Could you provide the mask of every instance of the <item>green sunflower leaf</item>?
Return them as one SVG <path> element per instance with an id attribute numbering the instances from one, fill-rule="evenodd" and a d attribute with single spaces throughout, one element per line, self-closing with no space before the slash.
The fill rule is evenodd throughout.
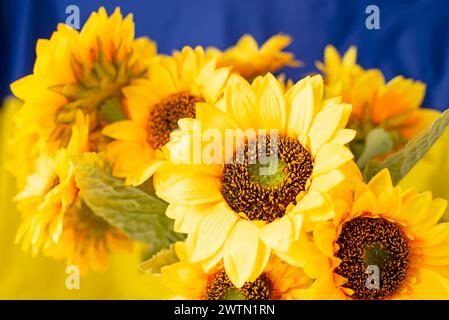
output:
<path id="1" fill-rule="evenodd" d="M 394 184 L 398 183 L 416 164 L 429 150 L 432 146 L 444 132 L 449 124 L 449 109 L 444 112 L 434 121 L 432 125 L 424 130 L 413 139 L 408 142 L 404 148 L 387 157 L 384 161 L 380 162 L 371 161 L 365 168 L 365 178 L 367 181 L 373 177 L 377 173 L 384 168 L 387 168 L 390 172 Z"/>
<path id="2" fill-rule="evenodd" d="M 104 157 L 96 153 L 86 153 L 74 159 L 74 165 L 75 178 L 81 198 L 95 214 L 105 219 L 108 223 L 121 229 L 128 234 L 130 239 L 144 242 L 150 244 L 150 254 L 154 254 L 164 248 L 168 247 L 173 243 L 184 238 L 183 234 L 176 233 L 173 229 L 173 221 L 164 215 L 168 204 L 158 198 L 139 189 L 125 185 L 123 181 L 112 176 L 110 167 Z"/>
<path id="3" fill-rule="evenodd" d="M 367 163 L 375 157 L 386 153 L 392 150 L 394 146 L 394 142 L 390 134 L 384 129 L 379 127 L 380 128 L 375 128 L 369 131 L 365 139 L 365 145 L 363 151 L 361 155 L 357 161 L 357 165 L 363 170 Z"/>
<path id="4" fill-rule="evenodd" d="M 163 249 L 154 255 L 149 259 L 143 262 L 139 266 L 140 270 L 146 273 L 149 273 L 154 275 L 158 275 L 161 273 L 161 269 L 165 266 L 170 265 L 179 261 L 179 259 L 175 252 L 174 243 L 170 247 Z"/>

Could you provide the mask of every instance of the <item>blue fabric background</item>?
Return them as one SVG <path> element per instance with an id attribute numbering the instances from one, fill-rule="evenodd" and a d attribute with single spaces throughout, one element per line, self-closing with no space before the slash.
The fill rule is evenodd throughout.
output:
<path id="1" fill-rule="evenodd" d="M 244 33 L 250 33 L 260 42 L 279 31 L 294 36 L 294 43 L 288 48 L 307 64 L 304 68 L 287 70 L 287 74 L 295 79 L 315 70 L 314 61 L 322 59 L 325 44 L 332 43 L 341 51 L 353 44 L 359 46 L 359 63 L 366 68 L 379 67 L 389 79 L 398 74 L 427 82 L 428 88 L 424 105 L 444 111 L 449 104 L 449 1 L 441 0 L 428 1 L 422 0 L 368 1 L 346 0 L 339 1 L 325 0 L 224 0 L 220 1 L 206 0 L 166 0 L 162 1 L 124 0 L 120 1 L 76 0 L 0 0 L 0 97 L 9 93 L 9 83 L 31 72 L 35 57 L 34 46 L 38 38 L 48 38 L 59 22 L 65 22 L 67 15 L 64 9 L 71 4 L 79 5 L 82 24 L 91 13 L 103 4 L 110 14 L 116 6 L 121 6 L 123 13 L 133 12 L 137 36 L 146 35 L 157 41 L 160 52 L 169 53 L 174 48 L 180 48 L 184 45 L 211 45 L 223 48 L 233 44 Z M 380 7 L 381 30 L 366 30 L 365 25 L 365 7 L 371 3 Z"/>

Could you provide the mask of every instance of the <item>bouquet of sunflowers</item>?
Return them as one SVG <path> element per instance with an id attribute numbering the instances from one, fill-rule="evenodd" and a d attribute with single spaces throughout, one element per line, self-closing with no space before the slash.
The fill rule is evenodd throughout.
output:
<path id="1" fill-rule="evenodd" d="M 448 202 L 425 191 L 397 185 L 427 152 L 449 126 L 449 114 L 421 108 L 426 85 L 400 76 L 387 82 L 379 69 L 366 70 L 356 63 L 356 48 L 351 48 L 342 56 L 330 45 L 324 51 L 324 62 L 317 63 L 318 73 L 295 82 L 272 74 L 284 67 L 300 67 L 293 54 L 283 51 L 292 40 L 286 35 L 275 35 L 259 47 L 250 35 L 243 36 L 235 46 L 223 51 L 213 48 L 185 47 L 171 55 L 159 54 L 155 43 L 147 38 L 135 38 L 132 16 L 122 17 L 119 8 L 110 16 L 102 8 L 92 14 L 80 32 L 61 23 L 49 39 L 40 39 L 36 46 L 37 56 L 33 73 L 13 83 L 10 89 L 24 103 L 15 115 L 10 165 L 20 191 L 14 198 L 23 216 L 15 241 L 27 249 L 79 267 L 82 274 L 107 268 L 109 254 L 114 251 L 131 251 L 135 242 L 146 243 L 140 267 L 142 271 L 158 275 L 175 297 L 187 299 L 402 299 L 423 298 L 449 299 L 449 224 L 441 221 Z"/>

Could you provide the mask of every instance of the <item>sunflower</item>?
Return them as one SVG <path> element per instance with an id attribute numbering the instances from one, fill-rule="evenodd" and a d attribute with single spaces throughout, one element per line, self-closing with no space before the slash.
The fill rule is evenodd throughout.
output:
<path id="1" fill-rule="evenodd" d="M 9 121 L 9 127 L 2 128 L 9 131 L 9 137 L 6 141 L 7 151 L 8 149 L 7 156 L 5 160 L 6 167 L 11 174 L 16 178 L 16 182 L 18 189 L 23 189 L 26 183 L 26 178 L 33 172 L 35 164 L 42 148 L 42 144 L 33 127 L 18 127 L 14 121 Z M 13 119 L 13 115 L 20 109 L 23 103 L 18 99 L 14 97 L 8 97 L 4 99 L 3 108 L 8 119 Z"/>
<path id="2" fill-rule="evenodd" d="M 63 231 L 57 242 L 49 241 L 44 246 L 44 254 L 55 259 L 65 259 L 67 265 L 75 265 L 79 266 L 81 274 L 85 274 L 89 271 L 102 271 L 106 270 L 109 260 L 109 253 L 118 251 L 131 253 L 133 247 L 132 243 L 124 232 L 117 228 L 112 226 L 101 217 L 95 215 L 87 205 L 78 197 L 73 205 L 65 212 L 63 224 Z"/>
<path id="3" fill-rule="evenodd" d="M 44 254 L 58 258 L 62 256 L 66 257 L 68 263 L 76 264 L 80 266 L 83 272 L 90 268 L 97 269 L 104 265 L 106 248 L 114 248 L 105 244 L 112 242 L 117 238 L 120 242 L 124 242 L 125 236 L 102 219 L 91 212 L 78 196 L 78 188 L 76 184 L 74 175 L 72 158 L 90 150 L 89 136 L 89 117 L 78 111 L 67 148 L 58 149 L 54 156 L 50 156 L 43 150 L 37 159 L 35 171 L 27 177 L 25 187 L 16 195 L 15 199 L 18 203 L 18 207 L 23 214 L 23 219 L 16 236 L 16 242 L 22 241 L 23 250 L 30 249 L 35 256 L 42 247 Z"/>
<path id="4" fill-rule="evenodd" d="M 89 150 L 88 131 L 89 133 L 89 118 L 84 116 L 79 110 L 72 131 L 72 135 L 67 149 L 59 149 L 53 158 L 44 152 L 38 158 L 36 164 L 36 171 L 31 174 L 27 177 L 27 182 L 23 190 L 14 198 L 19 202 L 19 208 L 26 208 L 29 210 L 22 210 L 25 214 L 25 218 L 18 231 L 16 241 L 17 242 L 24 238 L 24 249 L 31 245 L 33 253 L 37 253 L 39 249 L 49 238 L 56 242 L 58 241 L 63 229 L 63 221 L 65 212 L 74 202 L 76 198 L 78 190 L 75 183 L 71 158 L 73 156 Z"/>
<path id="5" fill-rule="evenodd" d="M 315 281 L 308 291 L 307 298 L 314 299 L 449 299 L 449 253 L 447 249 L 449 244 L 449 223 L 438 223 L 446 208 L 447 201 L 439 198 L 433 200 L 430 192 L 417 193 L 413 188 L 402 192 L 401 187 L 393 187 L 388 169 L 380 172 L 367 184 L 360 182 L 353 193 L 335 201 L 338 213 L 332 221 L 317 224 L 313 231 L 313 236 L 304 246 L 309 248 L 304 270 Z"/>
<path id="6" fill-rule="evenodd" d="M 218 264 L 212 268 L 209 272 L 205 273 L 200 264 L 189 263 L 185 256 L 185 252 L 184 243 L 176 243 L 175 248 L 180 261 L 162 268 L 162 283 L 176 294 L 176 299 L 203 300 L 284 300 L 299 299 L 303 297 L 311 281 L 300 268 L 293 267 L 274 256 L 270 258 L 268 263 L 260 276 L 252 282 L 247 282 L 240 288 L 236 288 L 229 279 L 224 269 L 222 264 Z"/>
<path id="7" fill-rule="evenodd" d="M 166 145 L 170 153 L 171 162 L 161 168 L 155 176 L 154 183 L 157 195 L 169 203 L 166 215 L 175 220 L 175 231 L 187 233 L 186 254 L 191 263 L 201 262 L 206 271 L 223 257 L 225 271 L 234 285 L 240 287 L 247 281 L 253 281 L 259 276 L 268 262 L 272 250 L 288 262 L 293 259 L 295 250 L 290 244 L 300 236 L 302 226 L 306 231 L 317 221 L 326 220 L 334 216 L 332 202 L 328 192 L 349 181 L 349 177 L 360 179 L 360 174 L 352 160 L 353 155 L 344 145 L 354 137 L 355 132 L 344 128 L 351 111 L 350 105 L 340 104 L 338 99 L 322 100 L 323 83 L 320 76 L 308 77 L 300 81 L 284 93 L 280 84 L 273 75 L 268 74 L 249 84 L 242 76 L 232 75 L 225 89 L 224 98 L 215 107 L 204 103 L 196 105 L 196 119 L 184 119 L 179 122 L 181 130 L 172 134 L 172 140 Z M 210 144 L 205 137 L 224 137 L 230 133 L 230 139 L 216 139 Z M 252 161 L 256 143 L 262 156 Z M 213 158 L 195 159 L 211 153 Z M 270 158 L 263 160 L 263 149 Z M 250 132 L 247 136 L 239 136 L 243 132 Z M 198 140 L 205 144 L 201 145 L 195 144 Z"/>
<path id="8" fill-rule="evenodd" d="M 389 132 L 398 147 L 402 145 L 432 123 L 438 115 L 437 111 L 420 107 L 425 96 L 425 85 L 421 82 L 398 76 L 387 82 L 379 69 L 365 70 L 356 63 L 357 51 L 353 46 L 341 57 L 333 46 L 327 46 L 324 55 L 324 63 L 317 62 L 318 69 L 324 74 L 325 92 L 327 97 L 341 96 L 343 102 L 352 104 L 353 110 L 349 123 L 350 127 L 357 130 L 357 136 L 353 143 L 363 143 L 368 132 L 375 127 L 382 127 Z"/>
<path id="9" fill-rule="evenodd" d="M 121 90 L 133 80 L 145 74 L 147 66 L 157 54 L 155 44 L 144 38 L 134 40 L 134 26 L 131 14 L 123 19 L 118 7 L 109 18 L 104 8 L 100 8 L 98 12 L 93 12 L 80 32 L 60 23 L 50 39 L 39 39 L 36 46 L 36 57 L 33 73 L 13 83 L 10 88 L 16 96 L 24 101 L 24 106 L 17 112 L 16 121 L 20 127 L 36 127 L 36 131 L 43 140 L 48 143 L 47 148 L 49 152 L 54 152 L 57 148 L 66 147 L 71 133 L 71 127 L 74 123 L 77 110 L 81 110 L 90 116 L 91 122 L 90 134 L 99 140 L 94 144 L 96 148 L 102 148 L 101 135 L 96 133 L 105 125 L 123 117 L 123 96 Z"/>
<path id="10" fill-rule="evenodd" d="M 174 52 L 173 56 L 165 57 L 150 66 L 148 78 L 136 80 L 128 87 L 122 90 L 127 101 L 128 120 L 118 121 L 104 128 L 103 133 L 115 140 L 108 146 L 108 156 L 114 164 L 113 174 L 118 177 L 126 178 L 126 183 L 132 185 L 139 185 L 147 180 L 161 165 L 165 159 L 162 149 L 169 140 L 171 132 L 178 128 L 178 119 L 195 117 L 195 103 L 200 102 L 215 103 L 222 94 L 229 72 L 228 68 L 215 68 L 215 59 L 207 59 L 202 47 L 185 47 L 179 52 Z"/>
<path id="11" fill-rule="evenodd" d="M 231 66 L 233 72 L 239 74 L 245 78 L 251 80 L 260 75 L 264 75 L 268 72 L 274 72 L 286 66 L 293 67 L 300 66 L 300 62 L 295 60 L 292 53 L 281 51 L 291 43 L 291 38 L 287 35 L 278 34 L 270 38 L 259 48 L 257 42 L 251 35 L 245 34 L 240 39 L 235 46 L 229 48 L 222 52 L 217 49 L 212 47 L 207 49 L 207 54 L 216 57 L 218 62 L 218 66 Z"/>

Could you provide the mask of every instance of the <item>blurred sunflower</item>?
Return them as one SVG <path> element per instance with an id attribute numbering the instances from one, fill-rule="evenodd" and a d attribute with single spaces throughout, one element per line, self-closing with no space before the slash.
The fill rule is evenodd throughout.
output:
<path id="1" fill-rule="evenodd" d="M 138 79 L 122 91 L 127 101 L 127 108 L 129 120 L 118 121 L 104 128 L 102 133 L 116 140 L 108 145 L 108 154 L 114 165 L 113 174 L 118 177 L 126 178 L 126 183 L 132 185 L 140 185 L 153 175 L 165 160 L 162 149 L 169 140 L 171 132 L 178 128 L 178 119 L 195 117 L 195 103 L 200 102 L 215 103 L 222 95 L 224 86 L 228 78 L 229 72 L 228 68 L 216 68 L 215 60 L 206 58 L 204 51 L 201 47 L 184 47 L 181 52 L 174 52 L 173 57 L 162 57 L 159 62 L 150 65 L 148 79 Z"/>
<path id="2" fill-rule="evenodd" d="M 299 237 L 301 228 L 309 229 L 315 222 L 329 219 L 334 216 L 332 201 L 327 193 L 351 178 L 360 178 L 360 174 L 352 160 L 353 156 L 344 145 L 354 137 L 355 132 L 344 128 L 351 111 L 350 105 L 340 103 L 338 99 L 322 100 L 323 83 L 320 76 L 308 77 L 299 82 L 284 93 L 281 85 L 274 76 L 268 74 L 249 84 L 242 76 L 232 75 L 226 86 L 223 101 L 214 106 L 199 102 L 196 106 L 196 119 L 184 119 L 179 122 L 181 130 L 171 134 L 172 139 L 167 145 L 172 162 L 161 168 L 155 176 L 154 183 L 157 195 L 169 203 L 166 214 L 175 220 L 175 231 L 187 233 L 186 253 L 190 262 L 202 262 L 206 272 L 222 258 L 230 281 L 237 287 L 243 286 L 245 282 L 257 279 L 267 264 L 272 250 L 289 262 L 297 249 L 290 244 Z M 234 134 L 231 145 L 227 139 L 218 139 L 213 142 L 215 154 L 211 162 L 191 159 L 206 153 L 208 142 L 203 140 L 204 144 L 198 153 L 195 141 L 212 133 L 220 137 L 225 137 L 228 131 Z M 253 156 L 255 141 L 271 155 L 270 142 L 279 146 L 273 152 L 270 173 L 260 157 L 253 163 L 248 160 Z M 239 134 L 251 129 L 256 135 L 239 138 Z M 271 134 L 273 129 L 277 134 L 274 138 Z M 242 154 L 244 159 L 237 161 Z"/>
<path id="3" fill-rule="evenodd" d="M 63 224 L 64 229 L 60 237 L 57 242 L 51 242 L 47 243 L 44 249 L 45 254 L 56 259 L 65 259 L 67 265 L 75 265 L 79 266 L 81 273 L 86 274 L 89 270 L 96 271 L 104 271 L 108 265 L 110 252 L 122 252 L 131 253 L 133 247 L 133 243 L 122 230 L 112 226 L 101 217 L 96 215 L 77 197 L 77 201 L 65 212 Z"/>
<path id="4" fill-rule="evenodd" d="M 9 151 L 5 160 L 5 167 L 15 176 L 18 189 L 22 189 L 26 184 L 27 177 L 34 171 L 36 162 L 44 145 L 36 132 L 35 127 L 19 127 L 13 120 L 12 122 L 13 117 L 11 117 L 8 139 L 5 139 L 5 150 Z M 9 113 L 14 114 L 22 107 L 23 103 L 18 99 L 14 97 L 8 97 L 4 99 L 3 109 L 7 109 Z"/>
<path id="5" fill-rule="evenodd" d="M 379 69 L 373 69 L 365 70 L 356 63 L 357 53 L 356 47 L 352 47 L 341 57 L 335 48 L 329 45 L 325 48 L 324 57 L 324 63 L 317 62 L 317 68 L 324 74 L 325 90 L 325 96 L 330 97 L 341 96 L 343 102 L 352 104 L 353 110 L 349 122 L 349 127 L 357 130 L 357 135 L 351 146 L 356 155 L 360 153 L 367 134 L 373 128 L 380 127 L 389 132 L 397 148 L 406 142 L 428 126 L 435 120 L 439 113 L 435 110 L 420 108 L 425 94 L 425 84 L 419 81 L 415 81 L 398 76 L 387 82 Z"/>
<path id="6" fill-rule="evenodd" d="M 72 135 L 67 149 L 58 149 L 54 157 L 50 157 L 44 151 L 39 157 L 36 162 L 36 171 L 28 176 L 26 185 L 15 198 L 19 203 L 19 208 L 28 209 L 24 210 L 25 218 L 19 229 L 16 240 L 19 241 L 23 236 L 25 250 L 30 244 L 35 255 L 39 249 L 47 240 L 52 239 L 55 243 L 59 240 L 63 227 L 64 212 L 74 203 L 78 190 L 75 183 L 73 172 L 73 166 L 71 162 L 71 157 L 89 150 L 88 134 L 89 130 L 89 119 L 85 117 L 79 110 L 75 124 L 72 128 Z M 35 209 L 31 209 L 34 205 Z"/>
<path id="7" fill-rule="evenodd" d="M 281 51 L 291 43 L 291 37 L 281 34 L 273 36 L 264 43 L 260 48 L 254 38 L 248 34 L 244 34 L 239 40 L 236 45 L 227 49 L 223 52 L 213 47 L 207 49 L 207 54 L 216 57 L 218 66 L 231 66 L 233 72 L 239 74 L 251 82 L 256 77 L 260 75 L 264 75 L 269 72 L 274 72 L 286 66 L 293 67 L 297 67 L 302 64 L 294 59 L 294 54 Z"/>
<path id="8" fill-rule="evenodd" d="M 78 192 L 74 175 L 72 158 L 84 152 L 88 152 L 90 148 L 89 137 L 89 116 L 85 117 L 81 111 L 77 111 L 75 122 L 72 128 L 72 134 L 67 147 L 57 150 L 54 157 L 49 156 L 44 150 L 36 160 L 36 170 L 27 177 L 25 186 L 15 197 L 19 209 L 23 214 L 23 220 L 16 235 L 16 242 L 22 241 L 23 250 L 31 249 L 34 256 L 42 247 L 45 254 L 56 258 L 65 257 L 69 264 L 77 264 L 83 273 L 91 268 L 98 269 L 105 264 L 106 249 L 113 249 L 114 238 L 118 238 L 121 244 L 115 247 L 122 247 L 121 243 L 126 240 L 126 236 L 111 226 L 101 218 L 94 215 L 81 201 L 77 196 Z"/>
<path id="9" fill-rule="evenodd" d="M 10 88 L 16 96 L 24 101 L 24 106 L 17 112 L 16 119 L 19 126 L 34 128 L 39 135 L 47 144 L 47 151 L 52 152 L 60 147 L 66 147 L 71 133 L 71 126 L 74 122 L 77 110 L 81 110 L 90 116 L 90 135 L 96 142 L 93 146 L 100 150 L 104 145 L 98 132 L 106 124 L 123 117 L 123 100 L 122 89 L 130 84 L 131 80 L 141 77 L 146 71 L 147 66 L 156 55 L 156 45 L 146 38 L 134 39 L 134 24 L 130 14 L 124 20 L 118 7 L 109 18 L 104 8 L 100 8 L 98 12 L 93 12 L 80 32 L 60 23 L 50 39 L 39 39 L 36 46 L 36 57 L 33 73 L 13 83 Z"/>
<path id="10" fill-rule="evenodd" d="M 229 279 L 221 264 L 216 266 L 206 273 L 202 269 L 200 264 L 193 264 L 188 262 L 185 254 L 184 243 L 177 243 L 175 247 L 180 261 L 171 265 L 162 268 L 162 283 L 176 294 L 178 299 L 202 300 L 282 300 L 301 299 L 304 295 L 311 282 L 301 269 L 291 266 L 274 256 L 271 257 L 263 272 L 258 278 L 251 282 L 247 282 L 240 288 L 236 288 Z"/>
<path id="11" fill-rule="evenodd" d="M 0 110 L 0 253 L 1 260 L 0 267 L 0 299 L 159 299 L 167 297 L 169 293 L 162 285 L 159 278 L 146 275 L 139 272 L 136 266 L 140 261 L 143 248 L 142 244 L 134 242 L 132 252 L 115 251 L 110 254 L 108 267 L 105 272 L 85 275 L 81 281 L 81 290 L 68 290 L 64 284 L 67 278 L 65 261 L 58 261 L 40 256 L 33 256 L 22 251 L 20 247 L 14 244 L 14 240 L 21 218 L 15 204 L 11 200 L 16 192 L 13 177 L 7 173 L 6 166 L 11 164 L 7 141 L 14 132 L 13 115 L 21 103 L 13 98 L 7 98 L 3 106 Z M 30 167 L 30 171 L 34 171 L 35 160 L 23 163 Z M 26 147 L 16 143 L 15 150 L 22 152 Z M 19 164 L 14 162 L 15 168 L 20 168 Z M 61 239 L 66 234 L 64 230 Z M 21 155 L 15 159 L 22 159 Z"/>
<path id="12" fill-rule="evenodd" d="M 449 223 L 438 223 L 446 208 L 447 201 L 439 198 L 433 200 L 430 192 L 417 193 L 413 188 L 402 192 L 400 187 L 393 187 L 388 170 L 384 169 L 380 172 L 367 184 L 360 182 L 354 193 L 335 201 L 337 213 L 333 221 L 317 224 L 313 231 L 313 239 L 309 239 L 310 243 L 303 245 L 309 248 L 304 270 L 310 277 L 316 279 L 310 288 L 307 297 L 311 299 L 449 299 L 449 254 L 447 249 L 449 244 Z M 378 274 L 373 267 L 378 268 Z"/>

